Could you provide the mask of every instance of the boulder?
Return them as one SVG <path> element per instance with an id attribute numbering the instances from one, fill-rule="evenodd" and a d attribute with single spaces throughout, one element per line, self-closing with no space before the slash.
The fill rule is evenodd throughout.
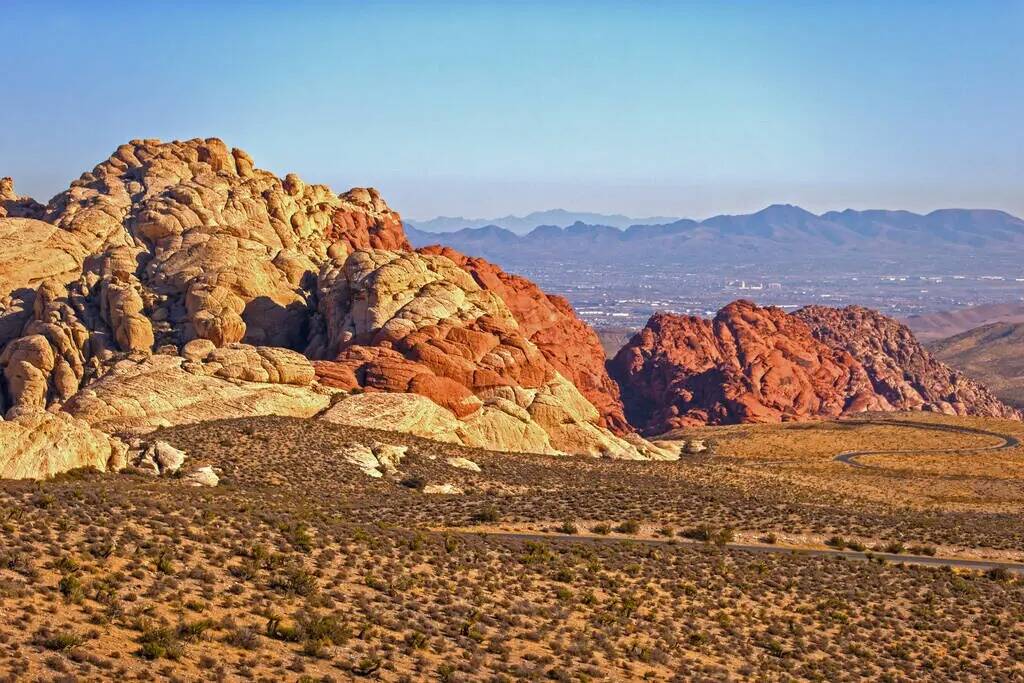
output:
<path id="1" fill-rule="evenodd" d="M 446 462 L 449 466 L 475 472 L 480 472 L 481 470 L 480 466 L 475 462 L 469 459 L 462 457 L 448 457 Z"/>
<path id="2" fill-rule="evenodd" d="M 219 484 L 220 480 L 219 476 L 215 473 L 213 467 L 208 465 L 195 468 L 182 476 L 182 481 L 190 486 L 201 487 L 215 487 Z"/>
<path id="3" fill-rule="evenodd" d="M 158 440 L 152 444 L 151 448 L 153 461 L 158 465 L 161 474 L 168 475 L 177 473 L 186 460 L 186 453 L 174 447 L 167 442 Z"/>
<path id="4" fill-rule="evenodd" d="M 427 484 L 422 490 L 423 494 L 436 495 L 461 495 L 465 492 L 459 487 L 450 483 L 445 483 L 443 484 Z"/>
<path id="5" fill-rule="evenodd" d="M 398 466 L 407 451 L 407 447 L 376 443 L 369 445 L 361 443 L 351 443 L 344 446 L 338 454 L 341 459 L 360 468 L 367 475 L 375 478 L 379 478 L 385 475 L 393 476 L 398 473 Z"/>

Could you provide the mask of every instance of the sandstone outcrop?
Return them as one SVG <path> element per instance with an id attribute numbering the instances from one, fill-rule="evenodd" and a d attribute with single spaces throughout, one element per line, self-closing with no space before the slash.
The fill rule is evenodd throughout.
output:
<path id="1" fill-rule="evenodd" d="M 182 141 L 132 140 L 44 205 L 15 193 L 11 179 L 0 180 L 0 395 L 0 415 L 44 411 L 72 414 L 109 433 L 149 431 L 159 426 L 234 416 L 272 414 L 312 416 L 326 409 L 340 389 L 410 394 L 414 400 L 352 397 L 338 414 L 386 408 L 363 402 L 389 400 L 412 429 L 480 447 L 547 453 L 583 453 L 635 458 L 660 452 L 629 432 L 615 386 L 604 370 L 597 338 L 564 301 L 483 261 L 452 253 L 412 252 L 399 217 L 373 188 L 356 188 L 340 194 L 291 174 L 280 177 L 256 167 L 246 152 L 212 138 Z"/>
<path id="2" fill-rule="evenodd" d="M 339 453 L 340 458 L 359 467 L 367 475 L 374 478 L 379 478 L 385 475 L 393 476 L 398 474 L 398 467 L 407 450 L 407 447 L 376 443 L 372 444 L 352 443 L 345 446 Z"/>
<path id="3" fill-rule="evenodd" d="M 818 419 L 871 410 L 933 410 L 950 413 L 1012 417 L 1017 415 L 980 387 L 931 359 L 905 327 L 879 314 L 862 309 L 807 308 L 790 315 L 777 308 L 762 308 L 743 300 L 724 307 L 713 320 L 659 313 L 609 363 L 609 371 L 620 382 L 629 418 L 650 434 L 690 425 Z"/>
<path id="4" fill-rule="evenodd" d="M 225 366 L 217 362 L 199 363 L 176 356 L 154 355 L 142 360 L 126 359 L 118 362 L 100 378 L 92 382 L 69 399 L 63 406 L 63 410 L 106 432 L 146 433 L 160 427 L 217 419 L 265 415 L 312 417 L 330 404 L 330 393 L 314 386 L 246 381 L 222 378 Z"/>
<path id="5" fill-rule="evenodd" d="M 461 443 L 505 450 L 583 454 L 633 458 L 641 457 L 633 446 L 601 426 L 601 415 L 573 384 L 564 378 L 520 329 L 518 321 L 495 291 L 481 287 L 469 273 L 444 255 L 364 249 L 353 253 L 342 266 L 335 263 L 321 272 L 319 291 L 320 330 L 314 335 L 308 354 L 329 359 L 315 364 L 321 382 L 341 388 L 418 394 L 428 398 L 466 426 L 453 429 Z M 430 422 L 447 422 L 447 414 Z"/>
<path id="6" fill-rule="evenodd" d="M 14 180 L 9 177 L 2 177 L 0 181 L 0 218 L 6 217 L 17 218 L 38 218 L 42 216 L 46 207 L 30 197 L 17 195 L 14 188 Z"/>
<path id="7" fill-rule="evenodd" d="M 876 394 L 895 410 L 924 410 L 954 415 L 976 415 L 1020 419 L 1021 412 L 1003 403 L 985 387 L 938 360 L 918 342 L 908 327 L 875 311 L 859 306 L 851 306 L 839 309 L 810 305 L 792 314 L 808 325 L 815 337 L 830 347 L 848 352 L 864 369 Z"/>
<path id="8" fill-rule="evenodd" d="M 19 410 L 0 420 L 0 479 L 44 478 L 74 469 L 88 467 L 103 471 L 121 469 L 126 461 L 127 446 L 65 413 L 50 413 L 39 410 Z"/>
<path id="9" fill-rule="evenodd" d="M 182 481 L 190 486 L 199 487 L 215 487 L 220 483 L 220 479 L 211 465 L 205 465 L 194 468 L 182 476 Z"/>
<path id="10" fill-rule="evenodd" d="M 468 257 L 448 247 L 425 247 L 420 253 L 443 255 L 471 274 L 481 288 L 496 293 L 504 302 L 518 323 L 521 334 L 535 345 L 548 362 L 561 374 L 575 385 L 586 398 L 597 408 L 600 415 L 599 424 L 622 436 L 633 430 L 626 420 L 618 386 L 609 376 L 605 366 L 605 356 L 598 334 L 577 316 L 568 301 L 562 297 L 544 293 L 537 285 L 522 277 L 506 272 L 484 259 Z"/>

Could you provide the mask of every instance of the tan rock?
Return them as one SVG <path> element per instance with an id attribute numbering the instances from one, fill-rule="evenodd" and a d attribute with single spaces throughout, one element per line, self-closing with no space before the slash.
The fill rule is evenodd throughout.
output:
<path id="1" fill-rule="evenodd" d="M 0 420 L 0 479 L 42 479 L 77 468 L 90 467 L 103 471 L 118 469 L 124 465 L 126 446 L 65 413 L 52 413 L 41 411 L 22 410 L 14 412 L 9 420 Z"/>
<path id="2" fill-rule="evenodd" d="M 430 495 L 462 495 L 465 491 L 456 485 L 449 483 L 445 483 L 443 484 L 429 484 L 424 487 L 422 493 Z"/>
<path id="3" fill-rule="evenodd" d="M 449 466 L 475 472 L 480 472 L 481 470 L 480 466 L 472 460 L 462 457 L 448 457 L 446 462 Z"/>
<path id="4" fill-rule="evenodd" d="M 197 487 L 216 487 L 221 480 L 211 465 L 206 465 L 195 468 L 182 476 L 182 481 L 189 485 Z"/>
<path id="5" fill-rule="evenodd" d="M 458 432 L 461 426 L 455 415 L 422 396 L 410 394 L 366 393 L 353 396 L 340 401 L 324 413 L 320 418 L 333 423 L 407 433 L 442 442 L 459 443 Z"/>
<path id="6" fill-rule="evenodd" d="M 298 417 L 311 417 L 327 407 L 330 401 L 329 393 L 318 391 L 312 387 L 227 380 L 208 374 L 201 364 L 186 364 L 183 358 L 157 355 L 140 362 L 125 360 L 118 363 L 106 374 L 71 397 L 64 405 L 64 410 L 107 432 L 120 431 L 147 432 L 162 426 L 193 423 L 206 420 L 263 415 L 278 415 Z"/>
<path id="7" fill-rule="evenodd" d="M 211 341 L 206 339 L 198 338 L 185 344 L 182 348 L 181 355 L 188 360 L 195 361 L 203 361 L 216 349 L 216 345 Z"/>

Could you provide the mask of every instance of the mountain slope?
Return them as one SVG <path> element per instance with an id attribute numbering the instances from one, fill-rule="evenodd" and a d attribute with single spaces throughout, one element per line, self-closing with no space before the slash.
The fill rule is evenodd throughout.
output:
<path id="1" fill-rule="evenodd" d="M 1024 408 L 1024 323 L 1012 323 L 998 322 L 973 329 L 951 337 L 930 343 L 927 347 L 937 358 L 987 386 L 1001 399 L 1020 408 Z"/>
<path id="2" fill-rule="evenodd" d="M 1006 304 L 989 304 L 973 306 L 948 311 L 907 317 L 904 321 L 921 341 L 931 342 L 939 340 L 966 332 L 975 328 L 999 322 L 1012 323 L 1024 323 L 1024 303 L 1008 303 Z"/>
<path id="3" fill-rule="evenodd" d="M 486 219 L 478 218 L 448 217 L 444 216 L 426 220 L 408 221 L 409 225 L 421 231 L 434 233 L 456 231 L 467 228 L 473 229 L 488 226 L 496 226 L 520 234 L 525 233 L 540 225 L 554 225 L 560 227 L 566 227 L 577 222 L 606 225 L 623 228 L 636 224 L 655 224 L 671 222 L 678 219 L 669 217 L 633 218 L 618 214 L 603 214 L 591 212 L 575 212 L 561 209 L 532 212 L 524 216 L 508 216 Z"/>

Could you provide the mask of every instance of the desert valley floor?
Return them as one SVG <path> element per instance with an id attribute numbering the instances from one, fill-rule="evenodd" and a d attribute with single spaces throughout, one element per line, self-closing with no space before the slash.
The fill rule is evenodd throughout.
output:
<path id="1" fill-rule="evenodd" d="M 715 455 L 685 455 L 677 462 L 642 462 L 497 453 L 315 421 L 267 416 L 167 428 L 154 434 L 222 473 L 218 487 L 189 487 L 179 478 L 74 471 L 44 482 L 0 482 L 0 671 L 4 680 L 383 680 L 387 681 L 638 680 L 1020 680 L 1024 673 L 1024 529 L 1019 523 L 1024 501 L 1024 425 L 1015 421 L 916 414 L 875 414 L 842 421 L 697 429 L 670 437 L 711 439 Z M 396 470 L 375 479 L 335 454 L 354 443 L 408 446 Z M 838 452 L 895 451 L 836 460 Z M 444 484 L 463 493 L 427 493 Z"/>

